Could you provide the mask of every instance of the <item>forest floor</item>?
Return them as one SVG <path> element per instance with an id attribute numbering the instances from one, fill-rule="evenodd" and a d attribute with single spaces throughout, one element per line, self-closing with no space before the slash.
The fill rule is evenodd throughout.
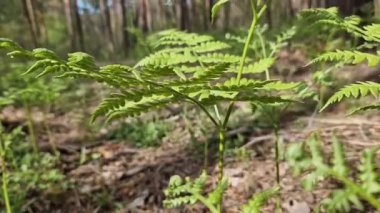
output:
<path id="1" fill-rule="evenodd" d="M 133 147 L 128 143 L 117 143 L 100 138 L 93 138 L 91 142 L 85 141 L 81 138 L 76 125 L 70 124 L 66 116 L 52 119 L 60 124 L 52 125 L 57 133 L 60 132 L 58 146 L 62 154 L 61 158 L 62 162 L 61 168 L 67 176 L 71 183 L 75 183 L 75 187 L 63 193 L 53 196 L 49 193 L 40 195 L 31 205 L 35 212 L 109 212 L 115 203 L 128 207 L 114 212 L 207 212 L 200 206 L 196 206 L 173 210 L 162 209 L 161 203 L 164 197 L 162 191 L 167 185 L 170 176 L 177 174 L 183 176 L 195 177 L 201 173 L 204 160 L 202 154 L 191 146 L 190 136 L 180 121 L 180 117 L 176 116 L 169 118 L 177 126 L 165 138 L 160 147 L 152 148 L 139 148 Z M 346 156 L 351 165 L 358 165 L 362 149 L 380 145 L 377 139 L 380 135 L 380 116 L 376 114 L 359 116 L 347 117 L 343 114 L 329 113 L 313 118 L 309 116 L 299 117 L 283 124 L 280 135 L 285 145 L 305 141 L 311 133 L 317 131 L 322 136 L 324 152 L 329 153 L 331 149 L 331 140 L 334 132 L 343 143 L 347 151 Z M 243 131 L 248 141 L 242 146 L 248 150 L 248 155 L 227 155 L 225 173 L 229 180 L 230 186 L 226 195 L 224 205 L 227 212 L 239 212 L 239 206 L 255 193 L 275 185 L 275 165 L 273 147 L 274 143 L 272 133 L 248 128 L 241 130 L 231 130 L 231 138 L 238 132 Z M 280 164 L 283 208 L 285 212 L 294 213 L 307 213 L 303 209 L 311 209 L 330 193 L 332 188 L 340 186 L 335 181 L 325 181 L 315 190 L 308 192 L 301 188 L 300 179 L 293 177 L 292 172 L 287 162 L 283 160 Z M 210 186 L 215 183 L 217 174 L 215 162 L 211 159 L 207 168 L 208 172 L 212 177 L 210 181 Z M 268 212 L 274 212 L 275 201 L 271 200 L 263 211 Z M 7 118 L 8 123 L 17 122 L 17 118 Z M 97 157 L 90 159 L 83 159 L 83 155 Z M 7 115 L 18 115 L 17 110 L 11 114 L 8 110 Z M 378 166 L 380 163 L 380 156 L 378 156 Z"/>
<path id="2" fill-rule="evenodd" d="M 204 166 L 204 159 L 202 151 L 195 147 L 194 142 L 181 116 L 164 112 L 166 121 L 174 125 L 172 130 L 168 132 L 160 146 L 151 148 L 137 148 L 127 141 L 116 141 L 107 139 L 105 135 L 109 127 L 103 127 L 99 131 L 89 132 L 83 125 L 83 114 L 78 117 L 76 110 L 69 113 L 53 113 L 48 117 L 55 141 L 61 153 L 61 161 L 60 168 L 66 176 L 69 183 L 74 186 L 63 192 L 55 193 L 47 191 L 39 195 L 34 194 L 30 195 L 32 201 L 23 208 L 37 212 L 61 213 L 116 212 L 120 213 L 129 212 L 208 212 L 199 205 L 177 209 L 163 209 L 162 202 L 164 198 L 163 191 L 172 175 L 197 177 L 205 168 L 211 177 L 208 186 L 214 185 L 217 179 L 216 156 L 216 142 L 211 131 L 203 138 L 198 138 L 195 143 L 202 143 L 210 137 L 210 153 L 207 167 Z M 336 107 L 333 111 L 313 116 L 313 108 L 302 114 L 286 115 L 281 124 L 280 136 L 285 147 L 290 144 L 305 141 L 312 133 L 317 131 L 321 136 L 323 143 L 322 147 L 325 153 L 331 153 L 331 147 L 332 135 L 335 134 L 344 145 L 347 159 L 353 167 L 359 163 L 363 149 L 380 145 L 378 139 L 380 135 L 380 115 L 375 113 L 347 117 L 341 107 Z M 228 178 L 230 186 L 225 197 L 224 207 L 226 212 L 230 213 L 239 212 L 239 207 L 244 203 L 255 193 L 271 187 L 275 185 L 274 139 L 271 128 L 262 129 L 244 125 L 235 129 L 231 129 L 227 134 L 231 140 L 241 135 L 245 137 L 241 146 L 246 152 L 238 154 L 231 152 L 227 153 L 226 159 L 225 174 Z M 284 212 L 295 213 L 306 213 L 313 208 L 335 188 L 341 185 L 331 180 L 327 180 L 318 185 L 317 189 L 310 192 L 304 190 L 301 186 L 301 178 L 295 178 L 288 163 L 281 157 L 280 170 L 282 207 Z M 0 115 L 3 124 L 10 126 L 26 125 L 22 110 L 10 107 L 5 109 Z M 264 208 L 262 212 L 274 213 L 275 201 L 273 198 Z M 50 151 L 46 138 L 39 136 L 40 146 L 43 151 Z M 39 112 L 34 112 L 34 120 L 38 128 L 39 122 Z M 380 165 L 380 156 L 377 155 L 377 165 Z M 365 212 L 371 212 L 370 208 Z M 87 110 L 92 111 L 90 106 Z"/>

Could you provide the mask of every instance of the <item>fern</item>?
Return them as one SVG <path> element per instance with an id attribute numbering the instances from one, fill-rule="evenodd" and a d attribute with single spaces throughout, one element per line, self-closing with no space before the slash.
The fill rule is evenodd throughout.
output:
<path id="1" fill-rule="evenodd" d="M 280 190 L 279 187 L 275 187 L 263 191 L 254 195 L 247 203 L 247 204 L 242 207 L 242 212 L 245 213 L 260 213 L 262 212 L 261 209 L 264 204 L 271 198 L 278 194 L 279 190 Z"/>
<path id="2" fill-rule="evenodd" d="M 218 183 L 217 187 L 206 195 L 204 195 L 205 185 L 207 179 L 207 175 L 204 171 L 199 177 L 193 180 L 189 178 L 182 179 L 181 177 L 177 176 L 172 176 L 169 182 L 168 188 L 163 191 L 166 197 L 164 201 L 164 206 L 170 208 L 174 208 L 179 207 L 185 205 L 191 205 L 200 202 L 204 204 L 212 213 L 219 213 L 217 206 L 228 187 L 228 183 L 226 179 L 224 179 Z"/>
<path id="3" fill-rule="evenodd" d="M 312 9 L 304 11 L 301 15 L 305 21 L 317 24 L 324 24 L 333 25 L 356 36 L 364 39 L 369 42 L 373 42 L 380 44 L 380 24 L 372 24 L 362 27 L 360 25 L 360 19 L 354 16 L 343 18 L 339 15 L 337 8 L 330 8 L 328 9 Z M 310 62 L 310 64 L 329 62 L 335 62 L 341 64 L 351 64 L 356 65 L 367 61 L 369 67 L 377 66 L 380 62 L 380 56 L 379 52 L 375 53 L 370 53 L 353 50 L 336 50 L 338 51 L 324 53 Z M 370 95 L 377 97 L 380 88 L 378 83 L 372 82 L 359 82 L 346 86 L 337 92 L 331 97 L 329 99 L 322 108 L 321 111 L 333 104 L 341 101 L 345 98 L 358 98 Z M 371 105 L 359 107 L 351 111 L 351 114 L 373 109 L 379 109 L 378 104 L 373 104 Z"/>
<path id="4" fill-rule="evenodd" d="M 335 52 L 331 52 L 323 54 L 312 61 L 311 63 L 317 63 L 330 61 L 335 62 L 340 62 L 346 64 L 355 64 L 353 65 L 359 64 L 365 61 L 369 62 L 368 63 L 368 66 L 373 67 L 379 64 L 380 62 L 380 56 L 378 55 L 370 54 L 357 51 L 341 51 L 339 50 Z"/>
<path id="5" fill-rule="evenodd" d="M 323 110 L 330 105 L 341 101 L 342 99 L 347 98 L 357 98 L 366 96 L 371 95 L 377 98 L 380 91 L 380 85 L 379 83 L 371 82 L 358 82 L 360 83 L 353 84 L 346 86 L 339 91 L 337 92 L 331 97 L 329 99 L 321 110 L 322 111 Z"/>
<path id="6" fill-rule="evenodd" d="M 375 155 L 379 148 L 371 150 L 365 150 L 359 167 L 359 174 L 357 175 L 358 179 L 350 179 L 348 176 L 350 170 L 345 159 L 343 146 L 335 136 L 333 138 L 333 156 L 330 163 L 325 161 L 328 158 L 322 153 L 317 134 L 313 134 L 306 144 L 295 144 L 288 148 L 287 153 L 288 162 L 294 170 L 295 168 L 296 175 L 299 175 L 301 171 L 309 171 L 309 174 L 304 177 L 303 184 L 307 190 L 312 190 L 320 180 L 323 180 L 330 177 L 336 179 L 344 184 L 344 188 L 335 190 L 333 192 L 328 198 L 322 201 L 322 206 L 329 212 L 347 212 L 351 209 L 352 205 L 359 209 L 363 209 L 362 200 L 365 200 L 378 210 L 380 209 L 380 203 L 377 197 L 380 191 L 380 184 L 378 181 L 379 175 L 376 170 L 375 161 Z M 310 151 L 306 151 L 308 147 Z"/>

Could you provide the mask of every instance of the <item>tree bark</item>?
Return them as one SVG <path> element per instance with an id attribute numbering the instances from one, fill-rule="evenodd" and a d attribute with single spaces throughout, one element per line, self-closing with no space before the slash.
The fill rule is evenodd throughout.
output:
<path id="1" fill-rule="evenodd" d="M 179 9 L 178 11 L 180 23 L 179 24 L 179 28 L 182 30 L 188 30 L 189 28 L 189 12 L 188 7 L 187 0 L 181 0 L 179 3 Z"/>
<path id="2" fill-rule="evenodd" d="M 138 13 L 141 27 L 142 27 L 143 32 L 149 32 L 151 29 L 151 15 L 150 13 L 148 0 L 140 0 L 139 9 L 139 13 Z"/>
<path id="3" fill-rule="evenodd" d="M 224 31 L 227 32 L 229 30 L 230 26 L 230 16 L 231 8 L 231 4 L 228 2 L 224 7 L 224 24 L 223 22 L 224 27 Z"/>
<path id="4" fill-rule="evenodd" d="M 121 21 L 122 39 L 122 45 L 124 52 L 126 56 L 128 55 L 129 41 L 129 34 L 127 30 L 127 22 L 128 24 L 127 15 L 126 0 L 120 0 L 121 14 L 122 21 Z"/>
<path id="5" fill-rule="evenodd" d="M 106 3 L 109 1 L 105 0 L 100 0 L 99 3 L 102 19 L 103 24 L 103 29 L 106 35 L 107 41 L 108 50 L 111 52 L 114 52 L 114 42 L 112 29 L 110 12 L 109 5 Z"/>
<path id="6" fill-rule="evenodd" d="M 380 20 L 380 0 L 374 0 L 375 15 L 376 19 Z"/>
<path id="7" fill-rule="evenodd" d="M 75 27 L 75 31 L 74 31 L 77 37 L 78 37 L 79 47 L 81 51 L 85 51 L 84 36 L 83 32 L 83 28 L 81 18 L 79 12 L 78 3 L 77 5 L 77 0 L 74 0 L 74 5 L 73 3 L 74 9 L 75 20 L 76 22 Z"/>
<path id="8" fill-rule="evenodd" d="M 31 36 L 32 42 L 34 47 L 37 47 L 39 43 L 38 41 L 37 28 L 36 22 L 35 18 L 33 5 L 31 0 L 22 0 L 23 9 L 25 17 L 27 20 Z"/>
<path id="9" fill-rule="evenodd" d="M 64 5 L 66 21 L 68 36 L 70 40 L 70 47 L 71 51 L 77 50 L 76 49 L 76 40 L 74 32 L 74 26 L 72 14 L 72 9 L 71 0 L 64 0 Z"/>
<path id="10" fill-rule="evenodd" d="M 48 41 L 48 33 L 45 21 L 44 12 L 44 7 L 42 2 L 38 1 L 34 1 L 35 15 L 36 18 L 37 34 L 40 39 L 39 40 L 43 43 L 47 43 Z"/>
<path id="11" fill-rule="evenodd" d="M 204 14 L 203 13 L 204 21 L 204 29 L 207 30 L 211 27 L 211 12 L 213 4 L 213 0 L 205 0 L 204 3 L 205 1 L 203 9 L 204 10 L 203 12 Z"/>

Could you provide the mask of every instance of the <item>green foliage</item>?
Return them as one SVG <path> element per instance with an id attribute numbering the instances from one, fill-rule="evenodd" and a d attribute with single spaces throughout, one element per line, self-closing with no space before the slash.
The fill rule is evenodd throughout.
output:
<path id="1" fill-rule="evenodd" d="M 376 169 L 375 156 L 379 148 L 370 150 L 370 149 L 364 151 L 361 163 L 358 168 L 359 173 L 356 178 L 351 179 L 348 177 L 351 173 L 345 158 L 345 152 L 342 144 L 334 135 L 333 140 L 333 155 L 330 162 L 326 162 L 327 157 L 322 152 L 318 136 L 315 134 L 305 143 L 298 143 L 294 144 L 287 149 L 287 158 L 290 165 L 293 169 L 295 175 L 300 175 L 301 172 L 308 171 L 308 174 L 304 178 L 302 183 L 306 190 L 313 190 L 318 182 L 327 178 L 332 178 L 337 180 L 344 184 L 344 188 L 334 190 L 327 199 L 322 201 L 322 207 L 328 212 L 348 212 L 352 206 L 363 211 L 362 199 L 366 201 L 376 208 L 380 210 L 380 203 L 378 199 L 380 186 L 379 179 L 380 175 Z"/>
<path id="2" fill-rule="evenodd" d="M 193 180 L 189 178 L 184 179 L 177 175 L 171 177 L 169 183 L 168 188 L 163 191 L 166 197 L 164 201 L 164 206 L 170 208 L 174 208 L 179 207 L 185 205 L 192 205 L 198 202 L 203 203 L 211 212 L 215 213 L 219 212 L 216 208 L 228 187 L 227 179 L 224 179 L 220 182 L 218 184 L 213 191 L 210 192 L 206 195 L 202 195 L 204 194 L 205 186 L 207 179 L 207 175 L 204 171 L 199 177 Z"/>
<path id="3" fill-rule="evenodd" d="M 218 0 L 214 5 L 212 8 L 212 22 L 214 22 L 217 15 L 219 11 L 223 5 L 229 2 L 229 0 Z"/>
<path id="4" fill-rule="evenodd" d="M 219 213 L 220 211 L 217 207 L 220 201 L 224 195 L 228 187 L 228 182 L 226 178 L 223 178 L 213 190 L 205 193 L 205 188 L 207 179 L 207 175 L 204 171 L 199 177 L 193 180 L 188 177 L 184 179 L 177 175 L 171 177 L 169 183 L 168 188 L 163 191 L 166 197 L 164 201 L 164 206 L 170 208 L 174 208 L 186 205 L 192 205 L 199 202 L 203 204 L 213 213 Z M 263 191 L 254 195 L 248 200 L 247 204 L 243 205 L 241 208 L 243 213 L 260 213 L 262 207 L 268 200 L 276 195 L 279 191 L 279 187 L 275 187 Z"/>
<path id="5" fill-rule="evenodd" d="M 0 126 L 0 141 L 2 141 L 4 150 L 4 162 L 6 162 L 8 181 L 8 190 L 13 210 L 16 212 L 21 212 L 21 208 L 25 203 L 31 193 L 41 193 L 48 189 L 51 192 L 58 192 L 66 188 L 67 184 L 64 180 L 65 177 L 60 170 L 56 168 L 58 162 L 56 158 L 49 154 L 44 154 L 36 155 L 30 152 L 30 146 L 25 141 L 25 137 L 21 127 L 15 129 L 8 133 Z"/>
<path id="6" fill-rule="evenodd" d="M 380 24 L 372 24 L 361 27 L 360 24 L 360 19 L 357 17 L 351 17 L 341 18 L 338 12 L 337 8 L 330 8 L 328 9 L 313 9 L 304 11 L 302 15 L 306 21 L 316 24 L 326 24 L 335 26 L 369 42 L 373 42 L 374 44 L 379 45 L 380 41 L 379 37 L 380 33 Z M 338 51 L 324 53 L 313 60 L 310 64 L 329 62 L 337 62 L 341 64 L 359 64 L 365 62 L 371 67 L 378 65 L 380 62 L 380 52 L 374 53 L 369 53 L 356 50 L 336 50 Z M 339 102 L 345 98 L 358 98 L 370 95 L 377 97 L 378 93 L 378 84 L 374 82 L 357 82 L 343 88 L 332 96 L 321 109 L 322 110 L 335 103 Z M 378 103 L 353 109 L 351 113 L 355 113 L 372 109 L 379 109 Z"/>
<path id="7" fill-rule="evenodd" d="M 280 188 L 278 187 L 274 187 L 263 191 L 256 194 L 250 199 L 248 201 L 246 205 L 243 205 L 242 210 L 243 213 L 260 213 L 262 212 L 261 209 L 264 204 L 271 198 L 275 196 L 279 192 Z"/>
<path id="8" fill-rule="evenodd" d="M 122 117 L 135 116 L 153 109 L 162 107 L 172 103 L 187 101 L 208 106 L 216 102 L 233 100 L 242 101 L 285 102 L 289 101 L 276 96 L 270 97 L 259 95 L 268 88 L 264 87 L 271 82 L 247 80 L 238 81 L 225 75 L 226 71 L 238 72 L 230 67 L 238 67 L 234 65 L 240 61 L 240 57 L 217 52 L 228 47 L 225 43 L 214 41 L 213 37 L 200 35 L 193 33 L 187 33 L 174 30 L 169 30 L 159 33 L 160 38 L 156 46 L 162 49 L 138 62 L 134 68 L 123 65 L 111 65 L 100 67 L 96 65 L 93 56 L 80 52 L 69 54 L 67 60 L 59 59 L 52 51 L 40 48 L 32 51 L 28 51 L 21 48 L 14 42 L 3 39 L 0 45 L 10 50 L 9 56 L 28 56 L 37 61 L 26 73 L 37 73 L 41 76 L 51 73 L 64 77 L 82 77 L 99 81 L 119 90 L 119 92 L 111 94 L 108 98 L 104 99 L 93 115 L 94 119 L 101 115 L 106 115 L 108 121 Z M 258 71 L 269 66 L 273 61 L 272 59 L 263 59 L 264 61 L 257 62 L 252 65 L 247 73 Z M 210 52 L 205 53 L 193 51 L 204 47 L 209 46 Z M 215 82 L 215 79 L 227 79 L 222 83 Z M 271 84 L 271 90 L 276 88 L 276 84 Z"/>
<path id="9" fill-rule="evenodd" d="M 139 121 L 128 123 L 123 123 L 116 128 L 111 130 L 108 134 L 108 138 L 111 139 L 122 140 L 126 140 L 131 143 L 138 147 L 152 147 L 160 145 L 162 139 L 168 132 L 171 128 L 170 124 L 166 122 L 160 121 L 143 121 L 137 120 Z"/>

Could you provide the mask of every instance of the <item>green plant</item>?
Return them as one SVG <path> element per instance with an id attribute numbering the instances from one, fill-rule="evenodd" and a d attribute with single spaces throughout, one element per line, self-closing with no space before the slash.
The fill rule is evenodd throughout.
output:
<path id="1" fill-rule="evenodd" d="M 379 181 L 380 175 L 377 170 L 375 160 L 376 154 L 380 149 L 380 147 L 372 149 L 366 149 L 363 154 L 358 170 L 358 175 L 352 179 L 348 177 L 351 173 L 345 158 L 345 152 L 342 144 L 334 135 L 333 140 L 333 153 L 330 161 L 327 162 L 328 157 L 322 153 L 319 136 L 315 132 L 306 143 L 295 143 L 287 149 L 287 158 L 290 165 L 293 169 L 294 175 L 300 175 L 304 170 L 309 172 L 304 178 L 302 184 L 308 190 L 315 188 L 318 182 L 330 178 L 336 179 L 344 185 L 343 188 L 334 190 L 327 199 L 322 201 L 322 207 L 328 212 L 349 212 L 352 203 L 359 211 L 364 209 L 361 199 L 366 201 L 378 210 L 380 210 L 380 202 L 378 198 L 380 191 L 380 183 Z"/>
<path id="2" fill-rule="evenodd" d="M 267 2 L 250 0 L 253 11 L 253 19 L 243 51 L 242 56 L 231 55 L 221 52 L 229 47 L 226 43 L 220 42 L 209 36 L 183 32 L 176 30 L 167 30 L 159 33 L 156 46 L 158 50 L 154 53 L 142 59 L 133 67 L 117 64 L 98 67 L 93 57 L 85 53 L 79 52 L 69 54 L 67 60 L 59 58 L 54 52 L 43 48 L 39 48 L 29 51 L 24 49 L 9 39 L 0 39 L 0 47 L 8 49 L 10 57 L 25 57 L 37 61 L 26 72 L 26 74 L 37 73 L 37 78 L 52 73 L 61 77 L 88 78 L 98 81 L 118 90 L 102 101 L 92 116 L 93 120 L 100 116 L 105 115 L 107 122 L 123 117 L 130 117 L 175 103 L 189 102 L 194 104 L 206 114 L 219 132 L 219 149 L 218 166 L 219 170 L 218 179 L 222 181 L 223 175 L 225 144 L 225 133 L 228 127 L 230 116 L 235 107 L 235 102 L 241 101 L 246 102 L 267 103 L 292 102 L 291 98 L 283 98 L 276 91 L 298 87 L 298 83 L 285 83 L 275 80 L 253 80 L 245 77 L 246 74 L 259 73 L 265 72 L 273 63 L 272 59 L 266 58 L 256 61 L 248 58 L 249 45 L 253 39 L 255 30 L 261 17 L 267 8 Z M 218 107 L 222 102 L 229 102 L 224 118 L 221 118 Z M 220 200 L 218 208 L 222 209 L 222 200 Z M 213 108 L 215 115 L 211 112 Z M 231 76 L 236 73 L 236 77 Z"/>
<path id="3" fill-rule="evenodd" d="M 166 198 L 164 201 L 164 206 L 171 208 L 178 207 L 185 205 L 191 205 L 200 202 L 206 206 L 209 211 L 213 213 L 217 213 L 221 212 L 220 201 L 224 195 L 228 187 L 228 182 L 226 178 L 223 178 L 212 191 L 208 192 L 205 196 L 205 188 L 207 179 L 207 175 L 204 171 L 199 177 L 193 180 L 188 177 L 184 179 L 176 175 L 171 177 L 169 182 L 168 187 L 164 192 Z M 270 198 L 277 194 L 279 190 L 278 186 L 275 187 L 256 194 L 250 199 L 249 199 L 247 203 L 241 207 L 242 212 L 247 213 L 259 213 L 261 208 L 267 201 Z"/>
<path id="4" fill-rule="evenodd" d="M 9 182 L 7 168 L 6 169 L 7 164 L 6 157 L 7 159 L 6 150 L 8 149 L 9 143 L 9 136 L 4 134 L 2 125 L 0 125 L 0 151 L 1 163 L 2 181 L 1 179 L 2 185 L 2 193 L 4 200 L 5 208 L 6 206 L 6 211 L 7 213 L 11 213 L 12 211 L 11 205 L 9 197 L 8 182 Z"/>
<path id="5" fill-rule="evenodd" d="M 47 79 L 49 80 L 31 78 L 31 76 L 26 75 L 22 75 L 21 71 L 25 70 L 25 66 L 18 65 L 13 68 L 15 68 L 14 72 L 6 73 L 1 80 L 2 87 L 2 95 L 4 99 L 11 100 L 14 105 L 21 105 L 24 110 L 26 117 L 28 129 L 30 137 L 30 141 L 36 154 L 38 151 L 38 145 L 35 125 L 33 121 L 32 110 L 32 106 L 37 106 L 43 110 L 43 117 L 42 122 L 47 133 L 48 140 L 55 155 L 58 157 L 59 153 L 57 149 L 51 134 L 50 128 L 47 122 L 46 115 L 50 110 L 51 106 L 58 98 L 61 92 L 65 87 L 62 82 L 55 79 Z"/>
<path id="6" fill-rule="evenodd" d="M 34 193 L 46 190 L 57 191 L 64 189 L 68 186 L 64 180 L 64 176 L 60 170 L 56 168 L 58 159 L 49 154 L 44 153 L 40 153 L 40 155 L 30 154 L 30 147 L 25 142 L 24 135 L 20 126 L 8 133 L 0 129 L 0 133 L 2 144 L 2 166 L 6 166 L 6 172 L 3 171 L 3 194 L 6 203 L 8 198 L 12 203 L 12 210 L 16 212 L 20 212 L 28 195 L 32 192 Z M 6 193 L 4 190 L 5 186 L 7 188 Z"/>
<path id="7" fill-rule="evenodd" d="M 161 140 L 167 133 L 170 129 L 169 123 L 160 121 L 144 121 L 138 120 L 138 121 L 127 123 L 123 123 L 118 127 L 116 129 L 112 129 L 108 134 L 108 138 L 113 139 L 120 140 L 124 140 L 126 139 L 138 147 L 152 147 L 156 146 L 160 144 Z"/>
<path id="8" fill-rule="evenodd" d="M 315 9 L 307 10 L 302 13 L 304 19 L 314 23 L 313 25 L 326 24 L 335 26 L 352 34 L 357 37 L 361 38 L 368 42 L 377 46 L 380 44 L 380 24 L 372 24 L 361 27 L 360 24 L 360 18 L 354 16 L 343 18 L 339 16 L 337 8 L 331 8 L 327 9 Z M 367 62 L 370 67 L 378 65 L 380 62 L 380 52 L 373 53 L 369 52 L 362 52 L 367 47 L 373 47 L 373 45 L 367 45 L 359 47 L 362 50 L 338 50 L 331 52 L 324 53 L 313 60 L 310 64 L 325 62 L 337 62 L 340 64 L 351 64 L 355 65 L 360 63 Z M 329 98 L 325 104 L 321 109 L 321 111 L 333 104 L 341 101 L 346 98 L 358 98 L 371 95 L 375 97 L 379 94 L 380 88 L 379 84 L 375 82 L 359 82 L 346 86 Z M 376 103 L 366 106 L 362 106 L 351 111 L 351 114 L 367 110 L 380 108 L 380 104 Z"/>

